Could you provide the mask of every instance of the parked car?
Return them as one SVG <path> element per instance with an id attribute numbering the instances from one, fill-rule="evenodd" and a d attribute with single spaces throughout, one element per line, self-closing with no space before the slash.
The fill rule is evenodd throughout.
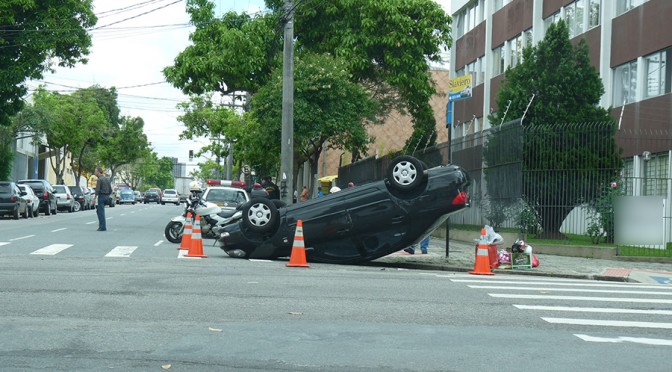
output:
<path id="1" fill-rule="evenodd" d="M 89 204 L 89 209 L 95 209 L 95 191 L 93 188 L 86 186 L 82 186 L 84 192 Z"/>
<path id="2" fill-rule="evenodd" d="M 127 203 L 135 205 L 136 203 L 135 194 L 133 190 L 129 189 L 124 189 L 119 192 L 119 199 L 118 204 L 123 204 Z"/>
<path id="3" fill-rule="evenodd" d="M 57 201 L 57 208 L 60 210 L 65 210 L 71 213 L 75 211 L 74 203 L 75 205 L 75 200 L 70 190 L 67 186 L 63 185 L 55 185 L 53 186 Z"/>
<path id="4" fill-rule="evenodd" d="M 250 200 L 249 196 L 244 189 L 235 187 L 219 186 L 207 187 L 200 198 L 204 201 L 214 203 L 221 207 L 223 209 L 234 209 Z"/>
<path id="5" fill-rule="evenodd" d="M 29 212 L 28 213 L 30 217 L 38 217 L 39 213 L 39 203 L 40 203 L 39 199 L 30 186 L 22 184 L 16 184 L 19 188 L 25 195 L 21 196 L 26 200 Z"/>
<path id="6" fill-rule="evenodd" d="M 57 202 L 53 187 L 47 180 L 41 179 L 27 179 L 18 181 L 17 183 L 29 185 L 33 190 L 40 200 L 40 204 L 39 209 L 41 211 L 46 215 L 57 214 L 58 211 Z"/>
<path id="7" fill-rule="evenodd" d="M 15 182 L 0 182 L 0 215 L 11 215 L 13 219 L 18 220 L 21 214 L 24 218 L 28 218 L 28 209 L 26 201 L 23 197 L 23 193 L 19 188 Z"/>
<path id="8" fill-rule="evenodd" d="M 172 203 L 176 205 L 180 204 L 179 196 L 176 190 L 174 189 L 165 189 L 163 192 L 161 200 L 161 204 L 164 205 L 167 203 Z"/>
<path id="9" fill-rule="evenodd" d="M 141 203 L 143 202 L 143 194 L 139 191 L 135 190 L 137 191 L 134 191 L 134 194 L 136 202 Z"/>
<path id="10" fill-rule="evenodd" d="M 90 196 L 86 194 L 82 186 L 67 186 L 73 196 L 74 202 L 74 211 L 87 210 L 90 206 L 90 201 L 86 198 L 90 198 Z"/>
<path id="11" fill-rule="evenodd" d="M 263 198 L 255 198 L 241 207 L 242 218 L 237 222 L 224 226 L 220 239 L 220 246 L 229 256 L 245 258 L 276 258 L 290 255 L 298 220 L 302 221 L 307 261 L 348 264 L 371 260 L 399 251 L 413 244 L 417 244 L 450 216 L 469 206 L 469 198 L 466 190 L 470 183 L 468 175 L 462 168 L 452 165 L 440 166 L 429 169 L 418 159 L 408 156 L 399 156 L 391 162 L 385 179 L 346 189 L 304 202 L 285 206 L 280 201 Z"/>
<path id="12" fill-rule="evenodd" d="M 151 202 L 156 202 L 158 205 L 161 201 L 160 195 L 158 191 L 150 189 L 151 190 L 146 191 L 144 195 L 143 204 L 147 204 Z"/>

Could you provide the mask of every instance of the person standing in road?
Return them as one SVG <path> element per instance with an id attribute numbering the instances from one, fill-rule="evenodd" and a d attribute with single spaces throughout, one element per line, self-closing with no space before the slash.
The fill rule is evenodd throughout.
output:
<path id="1" fill-rule="evenodd" d="M 262 182 L 261 184 L 263 188 L 267 191 L 269 195 L 269 199 L 280 199 L 280 192 L 278 186 L 272 182 L 272 178 L 269 176 L 265 176 L 262 178 Z"/>
<path id="2" fill-rule="evenodd" d="M 106 231 L 105 207 L 112 191 L 112 187 L 109 178 L 105 176 L 103 172 L 101 167 L 96 167 L 94 174 L 98 177 L 95 190 L 95 194 L 97 205 L 96 211 L 98 216 L 99 226 L 97 231 Z"/>

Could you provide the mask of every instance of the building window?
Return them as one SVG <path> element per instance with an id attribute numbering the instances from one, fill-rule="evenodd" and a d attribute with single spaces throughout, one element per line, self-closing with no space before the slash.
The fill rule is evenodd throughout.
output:
<path id="1" fill-rule="evenodd" d="M 502 8 L 506 5 L 512 1 L 513 0 L 495 0 L 494 3 L 494 10 L 495 12 Z"/>
<path id="2" fill-rule="evenodd" d="M 519 64 L 522 60 L 523 40 L 522 34 L 521 35 L 509 41 L 510 53 L 510 58 L 509 67 L 512 68 Z"/>
<path id="3" fill-rule="evenodd" d="M 617 16 L 628 11 L 637 7 L 649 0 L 617 0 L 616 13 Z"/>
<path id="4" fill-rule="evenodd" d="M 637 60 L 625 64 L 614 68 L 614 78 L 613 105 L 616 107 L 625 104 L 634 102 L 636 100 L 637 86 Z"/>
<path id="5" fill-rule="evenodd" d="M 504 45 L 503 45 L 493 50 L 493 77 L 498 75 L 504 72 L 506 56 Z"/>
<path id="6" fill-rule="evenodd" d="M 456 15 L 456 33 L 458 39 L 473 29 L 484 20 L 484 0 L 477 0 L 470 4 L 463 10 Z"/>
<path id="7" fill-rule="evenodd" d="M 551 24 L 555 23 L 560 20 L 560 12 L 557 12 L 555 13 L 544 20 L 544 30 L 548 30 Z"/>
<path id="8" fill-rule="evenodd" d="M 601 0 L 590 0 L 589 3 L 589 14 L 588 29 L 591 29 L 600 25 L 600 18 Z"/>
<path id="9" fill-rule="evenodd" d="M 457 77 L 470 73 L 471 73 L 473 78 L 473 83 L 472 81 L 473 87 L 483 83 L 484 79 L 483 59 L 484 58 L 480 57 L 468 64 L 462 69 L 456 72 Z"/>
<path id="10" fill-rule="evenodd" d="M 671 81 L 671 68 L 667 63 L 668 55 L 672 52 L 672 48 L 669 48 L 644 57 L 644 64 L 646 81 L 645 98 L 653 97 L 668 93 L 670 93 Z"/>

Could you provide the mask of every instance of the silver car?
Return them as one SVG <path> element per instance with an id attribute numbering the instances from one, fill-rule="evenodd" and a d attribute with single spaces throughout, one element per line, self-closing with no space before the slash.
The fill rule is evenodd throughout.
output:
<path id="1" fill-rule="evenodd" d="M 28 213 L 30 217 L 38 217 L 39 213 L 39 207 L 40 201 L 39 199 L 30 186 L 23 184 L 18 184 L 19 189 L 26 194 L 21 197 L 26 200 L 27 205 Z"/>
<path id="2" fill-rule="evenodd" d="M 180 202 L 178 192 L 174 189 L 165 189 L 162 196 L 161 200 L 161 204 L 165 206 L 165 203 L 173 203 L 178 206 Z"/>
<path id="3" fill-rule="evenodd" d="M 57 202 L 57 208 L 60 210 L 66 210 L 69 212 L 75 212 L 74 202 L 74 198 L 70 190 L 67 186 L 63 185 L 53 185 L 54 190 Z"/>

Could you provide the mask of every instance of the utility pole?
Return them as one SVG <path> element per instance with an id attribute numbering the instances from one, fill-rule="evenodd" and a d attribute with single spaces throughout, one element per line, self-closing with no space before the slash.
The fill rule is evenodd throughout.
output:
<path id="1" fill-rule="evenodd" d="M 293 20 L 293 10 L 294 6 L 292 0 L 285 0 L 285 17 L 284 40 L 283 67 L 283 86 L 282 109 L 281 162 L 280 186 L 281 198 L 288 205 L 292 205 L 293 185 L 293 106 L 294 102 L 293 91 L 294 64 L 293 61 L 293 41 L 294 37 Z"/>

